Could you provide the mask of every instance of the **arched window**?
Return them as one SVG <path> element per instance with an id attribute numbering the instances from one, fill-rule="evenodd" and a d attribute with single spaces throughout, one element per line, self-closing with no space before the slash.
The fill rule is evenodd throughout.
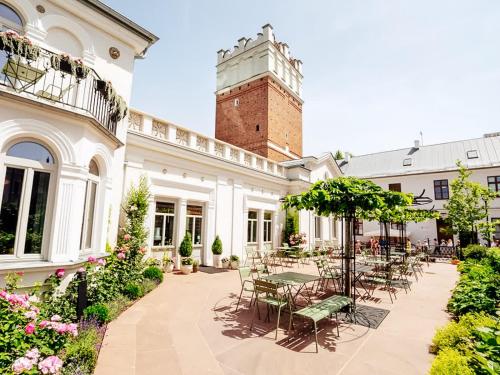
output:
<path id="1" fill-rule="evenodd" d="M 20 257 L 42 257 L 45 244 L 45 228 L 47 221 L 49 203 L 51 196 L 51 176 L 55 169 L 55 161 L 51 152 L 44 146 L 33 141 L 22 141 L 11 146 L 6 152 L 4 164 L 0 170 L 0 176 L 4 175 L 3 187 L 0 210 L 0 255 Z"/>
<path id="2" fill-rule="evenodd" d="M 99 184 L 99 168 L 97 163 L 93 158 L 89 164 L 89 173 L 86 188 L 84 210 L 81 238 L 81 250 L 88 250 L 92 249 L 93 241 L 94 222 Z"/>
<path id="3" fill-rule="evenodd" d="M 12 8 L 4 3 L 0 2 L 0 31 L 13 30 L 21 34 L 23 33 L 23 28 L 24 24 L 22 19 L 16 11 Z"/>

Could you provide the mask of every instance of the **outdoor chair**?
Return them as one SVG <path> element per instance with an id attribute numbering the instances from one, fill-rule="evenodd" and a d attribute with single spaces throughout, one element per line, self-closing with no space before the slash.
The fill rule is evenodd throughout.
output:
<path id="1" fill-rule="evenodd" d="M 252 271 L 250 267 L 241 267 L 238 269 L 241 283 L 241 289 L 236 308 L 235 312 L 237 312 L 242 296 L 244 292 L 250 292 L 252 293 L 250 302 L 249 306 L 251 306 L 255 294 L 253 280 L 252 275 Z"/>
<path id="2" fill-rule="evenodd" d="M 395 299 L 396 297 L 395 293 L 392 289 L 391 281 L 392 281 L 393 274 L 389 266 L 389 271 L 379 271 L 365 276 L 363 281 L 367 283 L 372 285 L 374 289 L 373 290 L 371 296 L 373 297 L 375 290 L 377 286 L 381 286 L 386 289 L 390 297 L 391 303 L 393 303 L 393 300 L 391 292 L 394 293 Z"/>
<path id="3" fill-rule="evenodd" d="M 246 257 L 245 259 L 244 266 L 250 266 L 254 267 L 257 261 L 257 264 L 260 260 L 260 255 L 255 246 L 245 246 Z"/>
<path id="4" fill-rule="evenodd" d="M 317 267 L 319 275 L 321 279 L 318 282 L 316 293 L 321 285 L 323 290 L 326 290 L 329 282 L 331 281 L 336 291 L 342 290 L 341 289 L 342 276 L 335 268 L 331 268 L 325 260 L 314 260 Z"/>
<path id="5" fill-rule="evenodd" d="M 265 264 L 259 264 L 255 267 L 257 274 L 258 278 L 261 278 L 265 276 L 269 276 L 271 274 L 267 265 Z"/>
<path id="6" fill-rule="evenodd" d="M 277 337 L 281 313 L 284 308 L 288 307 L 289 311 L 291 310 L 288 295 L 278 292 L 279 285 L 268 281 L 258 279 L 254 281 L 254 289 L 256 298 L 254 311 L 256 308 L 259 319 L 261 319 L 259 305 L 259 303 L 265 303 L 267 308 L 267 314 L 266 318 L 270 323 L 270 307 L 277 309 L 278 313 L 276 326 L 275 341 Z M 255 317 L 255 311 L 254 313 L 250 327 L 250 331 L 252 330 Z"/>

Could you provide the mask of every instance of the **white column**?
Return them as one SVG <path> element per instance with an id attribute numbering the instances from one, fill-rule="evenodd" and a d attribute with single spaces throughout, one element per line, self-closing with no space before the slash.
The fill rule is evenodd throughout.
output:
<path id="1" fill-rule="evenodd" d="M 168 127 L 168 141 L 175 143 L 176 141 L 176 133 L 177 129 L 176 126 L 169 124 Z"/>
<path id="2" fill-rule="evenodd" d="M 151 135 L 152 135 L 152 123 L 153 121 L 152 117 L 148 116 L 143 116 L 143 126 L 142 130 L 144 134 Z"/>
<path id="3" fill-rule="evenodd" d="M 178 269 L 180 266 L 180 256 L 178 252 L 179 247 L 184 237 L 186 230 L 186 224 L 187 204 L 187 200 L 182 198 L 178 202 L 178 208 L 176 211 L 176 221 L 177 225 L 176 238 L 176 246 L 174 251 L 175 257 L 175 264 Z"/>
<path id="4" fill-rule="evenodd" d="M 204 249 L 201 260 L 204 265 L 213 265 L 211 246 L 215 238 L 215 231 L 216 211 L 215 192 L 210 192 L 210 201 L 206 204 L 207 210 L 205 217 L 205 232 Z"/>
<path id="5" fill-rule="evenodd" d="M 147 255 L 149 258 L 152 254 L 152 249 L 154 237 L 154 231 L 155 215 L 156 209 L 155 202 L 155 198 L 152 194 L 147 202 L 149 203 L 147 216 L 145 219 L 145 224 L 148 231 L 148 235 L 147 244 L 148 248 Z"/>
<path id="6" fill-rule="evenodd" d="M 273 240 L 272 247 L 273 249 L 277 247 L 281 246 L 280 241 L 280 235 L 282 231 L 281 229 L 280 216 L 280 210 L 278 209 L 273 212 L 272 221 L 273 219 L 272 226 L 273 230 L 272 239 Z"/>
<path id="7" fill-rule="evenodd" d="M 264 210 L 260 209 L 259 208 L 257 216 L 258 220 L 257 225 L 258 229 L 257 230 L 258 245 L 258 249 L 264 249 L 264 235 L 263 231 L 264 217 Z"/>
<path id="8" fill-rule="evenodd" d="M 246 201 L 243 196 L 243 190 L 241 181 L 233 181 L 233 197 L 231 217 L 232 217 L 231 238 L 231 253 L 239 256 L 242 261 L 245 255 L 243 250 L 246 243 L 246 228 L 248 217 L 248 209 L 246 205 Z"/>

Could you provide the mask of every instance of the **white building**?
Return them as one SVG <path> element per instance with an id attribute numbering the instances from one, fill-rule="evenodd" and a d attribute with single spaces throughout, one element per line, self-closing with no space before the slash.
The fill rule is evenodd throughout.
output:
<path id="1" fill-rule="evenodd" d="M 107 91 L 97 91 L 97 83 L 110 81 L 115 91 L 128 103 L 131 93 L 134 62 L 137 57 L 143 57 L 148 47 L 157 40 L 155 36 L 98 1 L 90 0 L 75 1 L 51 0 L 9 0 L 0 2 L 0 31 L 13 30 L 26 36 L 33 44 L 41 47 L 38 58 L 31 53 L 23 53 L 18 41 L 12 42 L 4 33 L 0 43 L 0 179 L 3 187 L 0 191 L 0 273 L 21 269 L 26 273 L 25 283 L 47 277 L 48 273 L 58 267 L 75 268 L 89 255 L 103 255 L 107 241 L 116 238 L 122 187 L 127 122 L 119 119 L 115 105 L 120 99 L 113 100 Z M 73 69 L 62 53 L 71 54 L 74 67 L 78 56 L 90 71 Z M 13 42 L 17 50 L 13 54 L 12 46 Z"/>
<path id="2" fill-rule="evenodd" d="M 432 203 L 418 207 L 422 209 L 434 209 L 440 212 L 443 219 L 447 216 L 444 207 L 451 193 L 449 183 L 458 176 L 457 161 L 472 171 L 471 180 L 478 182 L 494 191 L 500 192 L 500 134 L 487 134 L 481 138 L 421 146 L 417 140 L 413 147 L 352 157 L 346 159 L 339 163 L 344 174 L 369 179 L 385 189 L 412 193 L 416 196 L 423 195 L 432 199 Z M 446 223 L 441 219 L 418 223 L 407 223 L 407 233 L 412 242 L 430 240 L 432 245 L 433 239 L 447 239 L 451 237 L 441 232 L 440 228 L 446 227 Z M 378 236 L 379 230 L 379 223 L 365 221 L 359 228 L 358 233 L 362 239 L 368 240 L 370 236 Z M 489 212 L 489 220 L 500 219 L 500 197 L 492 202 Z M 500 240 L 500 226 L 497 226 L 496 238 Z"/>

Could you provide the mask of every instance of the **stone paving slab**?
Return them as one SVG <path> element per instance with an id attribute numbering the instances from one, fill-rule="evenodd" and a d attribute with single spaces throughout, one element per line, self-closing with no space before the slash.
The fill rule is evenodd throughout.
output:
<path id="1" fill-rule="evenodd" d="M 277 341 L 274 341 L 275 314 L 271 316 L 271 323 L 256 320 L 256 328 L 251 333 L 249 329 L 253 311 L 248 309 L 248 299 L 244 300 L 238 312 L 234 312 L 240 288 L 239 276 L 236 271 L 210 273 L 200 272 L 189 275 L 167 274 L 163 283 L 155 290 L 136 303 L 108 326 L 95 373 L 99 375 L 212 374 L 238 375 L 277 374 L 312 374 L 316 373 L 345 375 L 366 374 L 427 374 L 433 357 L 427 351 L 436 328 L 446 323 L 449 318 L 444 309 L 458 276 L 455 265 L 436 263 L 424 267 L 424 276 L 412 284 L 412 291 L 406 295 L 403 291 L 398 292 L 398 297 L 392 305 L 386 291 L 376 290 L 374 300 L 361 303 L 391 310 L 377 329 L 349 324 L 340 324 L 340 337 L 336 336 L 335 322 L 321 321 L 319 328 L 319 353 L 315 353 L 314 334 L 309 334 L 310 327 L 306 323 L 296 322 L 300 332 L 289 339 L 284 330 L 288 327 L 288 314 L 283 315 Z M 299 272 L 314 274 L 316 270 L 311 266 L 287 269 Z"/>

